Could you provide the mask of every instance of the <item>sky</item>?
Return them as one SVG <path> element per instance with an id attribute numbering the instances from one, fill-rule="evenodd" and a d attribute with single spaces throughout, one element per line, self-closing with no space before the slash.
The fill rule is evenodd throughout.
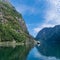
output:
<path id="1" fill-rule="evenodd" d="M 33 49 L 32 48 L 27 57 L 27 60 L 60 60 L 60 59 L 56 58 L 57 57 L 48 56 L 48 57 L 41 54 L 35 46 Z"/>
<path id="2" fill-rule="evenodd" d="M 54 27 L 55 25 L 59 25 L 60 23 L 60 0 L 10 0 L 11 4 L 15 7 L 18 12 L 22 14 L 23 18 L 25 21 L 27 27 L 30 34 L 35 37 L 39 31 L 45 27 Z"/>

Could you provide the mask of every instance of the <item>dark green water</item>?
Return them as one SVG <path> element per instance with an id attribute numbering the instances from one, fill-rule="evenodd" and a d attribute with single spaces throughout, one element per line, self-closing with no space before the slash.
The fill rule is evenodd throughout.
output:
<path id="1" fill-rule="evenodd" d="M 39 46 L 38 45 L 32 48 L 30 44 L 30 47 L 29 45 L 27 46 L 23 46 L 9 47 L 0 47 L 0 60 L 60 60 L 60 50 L 56 48 L 53 47 L 53 49 L 51 46 L 49 50 L 48 48 L 46 49 Z"/>
<path id="2" fill-rule="evenodd" d="M 14 47 L 0 47 L 0 60 L 26 60 L 26 58 L 30 49 L 29 47 L 25 46 L 18 46 Z"/>

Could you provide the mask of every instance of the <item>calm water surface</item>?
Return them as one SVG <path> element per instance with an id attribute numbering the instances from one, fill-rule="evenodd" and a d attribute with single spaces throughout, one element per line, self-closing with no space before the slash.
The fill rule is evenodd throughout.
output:
<path id="1" fill-rule="evenodd" d="M 60 60 L 60 59 L 55 57 L 56 56 L 46 56 L 41 54 L 35 46 L 33 49 L 32 48 L 28 55 L 27 60 Z M 52 51 L 52 53 L 53 53 L 53 52 Z M 48 53 L 47 52 L 47 54 L 48 54 Z"/>
<path id="2" fill-rule="evenodd" d="M 9 47 L 11 46 L 8 47 L 4 46 L 6 47 L 1 46 L 0 49 L 0 60 L 26 60 L 26 58 L 30 49 L 29 47 L 25 46 L 19 46 L 11 47 L 13 46 Z"/>
<path id="3" fill-rule="evenodd" d="M 27 57 L 27 60 L 60 60 L 60 47 L 58 47 L 56 48 L 57 47 L 53 48 L 55 47 L 50 47 L 50 49 L 46 48 L 45 50 L 43 47 L 43 49 L 39 46 L 32 48 L 29 53 Z"/>
<path id="4" fill-rule="evenodd" d="M 60 60 L 60 50 L 58 49 L 52 49 L 54 48 L 46 49 L 42 49 L 40 48 L 42 47 L 38 46 L 31 48 L 31 46 L 18 46 L 12 47 L 8 47 L 4 46 L 6 47 L 0 47 L 0 60 Z M 53 51 L 54 51 L 54 52 L 53 53 Z"/>

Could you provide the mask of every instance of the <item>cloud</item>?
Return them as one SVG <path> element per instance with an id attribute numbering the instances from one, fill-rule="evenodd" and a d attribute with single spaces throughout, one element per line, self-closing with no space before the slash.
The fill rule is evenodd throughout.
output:
<path id="1" fill-rule="evenodd" d="M 60 59 L 57 58 L 52 56 L 53 57 L 48 56 L 50 57 L 45 56 L 40 53 L 36 47 L 34 47 L 29 53 L 28 58 L 27 56 L 27 60 L 32 60 L 32 59 L 36 60 L 34 59 L 39 60 L 60 60 Z"/>
<path id="2" fill-rule="evenodd" d="M 42 29 L 39 27 L 36 28 L 34 28 L 34 31 L 37 33 Z"/>
<path id="3" fill-rule="evenodd" d="M 35 34 L 36 34 L 42 29 L 45 27 L 54 27 L 56 25 L 60 24 L 60 0 L 47 0 L 50 5 L 46 11 L 45 10 L 46 13 L 44 17 L 45 20 L 42 24 L 41 26 L 41 24 L 35 28 L 33 29 Z"/>
<path id="4" fill-rule="evenodd" d="M 37 33 L 45 27 L 54 27 L 56 25 L 44 23 L 43 24 L 38 26 L 33 29 L 34 37 L 36 37 Z"/>
<path id="5" fill-rule="evenodd" d="M 46 23 L 50 22 L 54 22 L 55 24 L 59 24 L 60 20 L 60 16 L 59 18 L 60 14 L 60 10 L 59 12 L 60 8 L 60 1 L 59 3 L 60 0 L 49 0 L 51 7 L 50 5 L 49 10 L 46 11 L 45 20 L 48 22 Z"/>
<path id="6" fill-rule="evenodd" d="M 28 14 L 39 14 L 40 12 L 40 10 L 32 6 L 32 7 L 27 5 L 21 4 L 19 5 L 21 6 L 16 7 L 17 11 L 23 14 L 23 15 Z"/>
<path id="7" fill-rule="evenodd" d="M 29 0 L 23 1 L 21 0 L 18 2 L 17 1 L 13 0 L 15 3 L 14 3 L 14 6 L 15 6 L 15 4 L 16 4 L 16 10 L 19 12 L 24 16 L 28 15 L 28 16 L 32 16 L 33 15 L 34 18 L 36 18 L 36 19 L 34 19 L 34 20 L 39 20 L 39 22 L 36 22 L 36 24 L 34 24 L 34 22 L 32 22 L 33 24 L 30 24 L 26 26 L 28 27 L 28 29 L 31 29 L 29 30 L 30 33 L 33 34 L 33 36 L 36 36 L 37 34 L 41 29 L 43 29 L 44 27 L 53 27 L 53 26 L 60 24 L 60 0 L 32 0 L 35 1 L 33 4 L 31 3 L 32 1 L 30 3 L 32 4 L 32 6 L 30 4 L 26 4 L 27 1 Z M 44 20 L 44 22 L 40 22 L 40 20 L 42 21 L 42 20 Z M 38 17 L 37 17 L 39 15 L 41 16 L 38 18 Z M 33 20 L 32 17 L 31 20 Z M 20 3 L 19 5 L 18 3 Z M 45 8 L 47 8 L 46 10 Z M 39 18 L 41 19 L 39 20 Z M 43 17 L 44 19 L 42 19 Z M 39 22 L 41 23 L 39 24 Z M 44 15 L 42 16 L 42 15 Z M 35 16 L 37 16 L 35 17 Z M 16 3 L 17 3 L 17 4 Z M 41 5 L 42 5 L 42 6 Z M 37 17 L 37 18 L 36 18 Z M 41 17 L 42 17 L 42 18 Z M 38 24 L 37 24 L 38 23 Z M 32 31 L 33 31 L 33 32 Z"/>

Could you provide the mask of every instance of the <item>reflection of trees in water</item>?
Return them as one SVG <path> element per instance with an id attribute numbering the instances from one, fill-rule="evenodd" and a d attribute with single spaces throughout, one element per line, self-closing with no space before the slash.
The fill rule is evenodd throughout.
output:
<path id="1" fill-rule="evenodd" d="M 26 60 L 27 55 L 30 49 L 30 46 L 29 48 L 25 46 L 18 46 L 14 48 L 10 47 L 0 47 L 0 60 Z"/>

